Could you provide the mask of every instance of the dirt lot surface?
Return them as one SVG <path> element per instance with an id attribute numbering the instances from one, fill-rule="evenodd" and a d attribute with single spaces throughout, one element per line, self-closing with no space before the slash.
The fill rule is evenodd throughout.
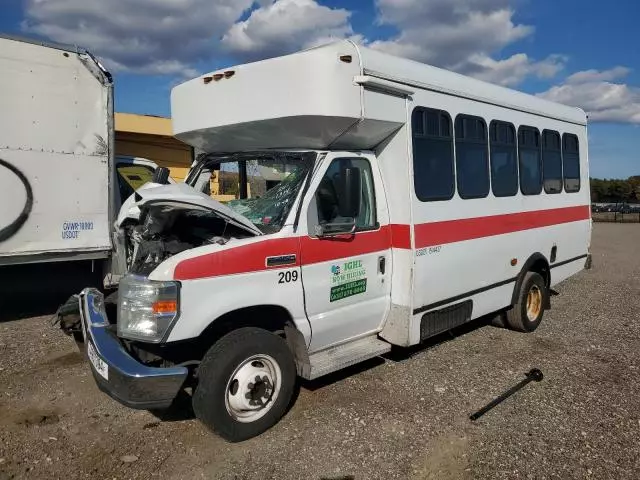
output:
<path id="1" fill-rule="evenodd" d="M 206 431 L 185 408 L 162 420 L 148 412 L 125 409 L 97 390 L 85 361 L 72 340 L 49 326 L 47 316 L 0 322 L 0 479 L 24 478 L 167 479 L 215 478 L 228 479 L 324 479 L 585 478 L 640 479 L 640 228 L 636 225 L 596 224 L 593 237 L 594 270 L 583 272 L 557 288 L 561 295 L 553 298 L 553 307 L 535 333 L 526 335 L 479 324 L 441 337 L 422 348 L 386 359 L 372 362 L 317 382 L 304 384 L 294 407 L 276 427 L 254 440 L 230 445 Z M 540 368 L 546 377 L 541 383 L 530 385 L 472 424 L 467 415 L 516 382 L 532 367 Z"/>

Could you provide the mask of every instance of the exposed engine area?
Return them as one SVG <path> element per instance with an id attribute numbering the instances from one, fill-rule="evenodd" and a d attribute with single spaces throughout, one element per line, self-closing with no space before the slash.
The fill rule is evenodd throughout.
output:
<path id="1" fill-rule="evenodd" d="M 234 226 L 211 211 L 202 209 L 196 207 L 188 209 L 183 205 L 179 206 L 163 205 L 142 209 L 139 222 L 123 225 L 126 241 L 126 261 L 129 272 L 142 275 L 147 275 L 166 259 L 183 251 L 205 245 L 216 244 L 224 244 L 232 238 L 241 238 L 252 236 L 247 232 Z"/>

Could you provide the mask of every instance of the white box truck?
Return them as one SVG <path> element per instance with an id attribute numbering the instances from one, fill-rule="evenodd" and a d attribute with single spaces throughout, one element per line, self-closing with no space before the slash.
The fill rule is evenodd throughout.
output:
<path id="1" fill-rule="evenodd" d="M 291 401 L 297 376 L 310 380 L 389 351 L 393 346 L 408 347 L 468 321 L 489 315 L 501 318 L 508 327 L 521 332 L 535 331 L 549 307 L 551 287 L 590 266 L 591 227 L 586 114 L 576 109 L 343 41 L 287 56 L 215 71 L 174 87 L 171 100 L 175 136 L 206 153 L 195 162 L 185 184 L 141 188 L 130 201 L 140 211 L 136 219 L 122 212 L 118 224 L 125 242 L 134 251 L 119 287 L 117 304 L 105 304 L 101 293 L 87 288 L 80 296 L 80 325 L 97 386 L 121 403 L 136 408 L 166 408 L 185 387 L 193 388 L 193 409 L 200 420 L 227 440 L 238 441 L 257 435 L 276 423 Z M 213 175 L 277 166 L 288 176 L 262 195 L 221 204 L 197 190 Z"/>
<path id="2" fill-rule="evenodd" d="M 15 285 L 16 266 L 85 260 L 86 269 L 92 268 L 98 276 L 109 273 L 113 248 L 112 226 L 123 199 L 133 192 L 133 188 L 151 179 L 156 165 L 143 159 L 114 158 L 113 78 L 88 51 L 78 48 L 0 35 L 0 169 L 0 277 L 2 281 L 2 294 L 6 295 Z M 40 268 L 28 270 L 41 276 L 51 269 Z M 34 283 L 42 278 L 31 278 Z"/>

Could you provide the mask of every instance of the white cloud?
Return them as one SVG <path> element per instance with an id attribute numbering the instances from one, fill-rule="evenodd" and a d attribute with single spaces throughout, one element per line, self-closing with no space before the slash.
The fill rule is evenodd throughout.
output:
<path id="1" fill-rule="evenodd" d="M 25 31 L 38 34 L 59 42 L 83 46 L 102 58 L 109 69 L 148 74 L 164 74 L 192 76 L 198 73 L 192 68 L 196 62 L 210 59 L 221 53 L 230 53 L 244 60 L 266 58 L 353 35 L 349 19 L 351 12 L 344 9 L 321 6 L 314 0 L 25 0 L 25 20 L 22 27 Z M 248 13 L 246 20 L 240 19 Z"/>
<path id="2" fill-rule="evenodd" d="M 129 70 L 140 73 L 163 74 L 191 74 L 193 62 L 210 57 L 218 40 L 253 4 L 255 0 L 25 0 L 25 20 L 22 27 L 25 31 L 42 35 L 56 41 L 83 46 L 103 58 L 109 68 Z"/>
<path id="3" fill-rule="evenodd" d="M 264 58 L 289 53 L 333 40 L 353 36 L 353 31 L 348 19 L 352 13 L 345 9 L 334 9 L 320 5 L 314 0 L 278 0 L 274 2 L 264 2 L 263 6 L 253 11 L 245 21 L 235 23 L 222 39 L 223 46 L 229 52 L 246 59 Z"/>
<path id="4" fill-rule="evenodd" d="M 640 88 L 620 83 L 612 83 L 611 80 L 625 76 L 630 70 L 624 67 L 618 67 L 604 71 L 589 70 L 575 73 L 567 78 L 565 83 L 553 87 L 547 91 L 537 95 L 556 102 L 579 107 L 585 110 L 589 115 L 589 119 L 593 121 L 630 123 L 635 124 L 640 124 Z"/>
<path id="5" fill-rule="evenodd" d="M 611 69 L 603 71 L 598 71 L 593 69 L 577 72 L 569 76 L 566 80 L 567 83 L 574 83 L 574 84 L 591 82 L 612 81 L 627 76 L 631 69 L 622 66 L 618 66 Z"/>
<path id="6" fill-rule="evenodd" d="M 196 75 L 195 64 L 226 53 L 238 61 L 255 60 L 288 53 L 342 38 L 351 38 L 365 44 L 363 37 L 354 32 L 350 22 L 351 12 L 344 8 L 330 8 L 313 0 L 25 0 L 25 20 L 22 26 L 26 31 L 39 34 L 59 42 L 77 44 L 89 49 L 103 59 L 108 68 L 145 74 Z M 377 22 L 397 28 L 399 32 L 395 37 L 368 43 L 374 48 L 451 69 L 504 85 L 515 86 L 528 76 L 551 77 L 563 67 L 564 58 L 556 55 L 537 61 L 522 53 L 498 60 L 492 57 L 506 46 L 530 36 L 534 30 L 531 26 L 514 23 L 512 0 L 375 0 L 378 11 Z"/>
<path id="7" fill-rule="evenodd" d="M 566 57 L 559 55 L 552 55 L 541 61 L 535 61 L 529 58 L 527 54 L 520 53 L 503 60 L 497 60 L 485 55 L 473 55 L 468 58 L 465 64 L 461 66 L 458 70 L 463 70 L 468 74 L 482 80 L 506 86 L 515 86 L 519 84 L 527 77 L 532 76 L 545 79 L 554 77 L 557 73 L 563 69 L 566 61 Z"/>
<path id="8" fill-rule="evenodd" d="M 506 8 L 500 8 L 503 0 L 497 0 L 493 3 L 498 4 L 496 10 L 474 10 L 474 3 L 461 0 L 377 0 L 380 21 L 397 27 L 402 31 L 398 36 L 390 40 L 372 42 L 373 47 L 416 59 L 441 65 L 455 65 L 465 60 L 472 54 L 490 53 L 532 33 L 532 27 L 521 25 L 514 25 L 511 19 L 514 12 Z"/>
<path id="9" fill-rule="evenodd" d="M 376 0 L 379 23 L 396 27 L 400 33 L 391 39 L 375 41 L 370 44 L 373 48 L 450 69 L 503 85 L 514 86 L 530 75 L 542 78 L 552 77 L 563 68 L 565 57 L 558 55 L 553 55 L 541 61 L 537 61 L 524 54 L 516 54 L 506 59 L 496 60 L 491 56 L 508 46 L 533 34 L 534 27 L 513 23 L 514 11 L 511 0 Z"/>

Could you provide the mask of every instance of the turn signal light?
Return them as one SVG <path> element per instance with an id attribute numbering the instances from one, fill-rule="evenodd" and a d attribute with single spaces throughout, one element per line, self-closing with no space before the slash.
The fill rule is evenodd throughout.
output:
<path id="1" fill-rule="evenodd" d="M 152 310 L 154 314 L 172 314 L 177 312 L 177 301 L 158 301 L 152 304 Z"/>

